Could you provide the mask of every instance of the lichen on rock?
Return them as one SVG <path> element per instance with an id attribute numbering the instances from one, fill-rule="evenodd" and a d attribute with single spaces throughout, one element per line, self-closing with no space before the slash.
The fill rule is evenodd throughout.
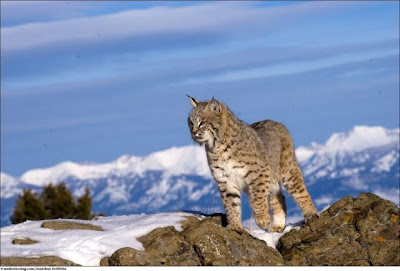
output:
<path id="1" fill-rule="evenodd" d="M 373 194 L 363 193 L 356 198 L 348 196 L 338 201 L 321 214 L 321 218 L 307 223 L 299 230 L 293 230 L 282 236 L 278 247 L 287 265 L 393 265 L 399 265 L 399 225 L 398 221 L 399 209 L 394 203 L 383 199 Z"/>
<path id="2" fill-rule="evenodd" d="M 183 230 L 180 232 L 176 231 L 174 227 L 168 227 L 155 229 L 147 235 L 138 239 L 143 245 L 146 251 L 138 251 L 131 248 L 124 248 L 119 250 L 110 257 L 108 261 L 108 265 L 142 265 L 146 264 L 151 265 L 182 266 L 197 266 L 201 265 L 224 266 L 240 265 L 247 266 L 279 265 L 283 265 L 284 261 L 278 251 L 267 246 L 266 242 L 256 239 L 245 232 L 241 235 L 233 231 L 229 231 L 223 226 L 225 218 L 223 214 L 215 214 L 199 220 L 194 216 L 183 222 Z"/>

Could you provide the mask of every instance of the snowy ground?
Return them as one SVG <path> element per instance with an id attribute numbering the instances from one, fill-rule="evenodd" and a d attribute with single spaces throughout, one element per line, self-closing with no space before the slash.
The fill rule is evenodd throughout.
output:
<path id="1" fill-rule="evenodd" d="M 180 222 L 186 219 L 185 216 L 190 216 L 193 214 L 178 212 L 172 213 L 162 213 L 150 215 L 143 214 L 139 215 L 119 216 L 101 217 L 97 220 L 88 221 L 80 220 L 67 220 L 71 222 L 86 223 L 102 227 L 105 231 L 77 230 L 54 230 L 40 227 L 44 221 L 28 221 L 23 223 L 1 228 L 1 253 L 2 257 L 9 256 L 32 257 L 53 255 L 63 258 L 84 266 L 98 266 L 102 258 L 109 256 L 118 249 L 124 247 L 131 247 L 140 250 L 144 249 L 142 245 L 136 238 L 148 234 L 154 229 L 159 227 L 174 226 L 179 232 L 182 228 Z M 283 233 L 267 233 L 247 220 L 244 224 L 248 231 L 255 237 L 265 241 L 270 247 L 275 247 L 279 239 Z M 11 241 L 17 238 L 29 238 L 40 242 L 36 244 L 26 245 L 13 245 Z M 289 225 L 285 230 L 285 233 L 294 227 Z M 58 221 L 65 221 L 63 218 Z"/>

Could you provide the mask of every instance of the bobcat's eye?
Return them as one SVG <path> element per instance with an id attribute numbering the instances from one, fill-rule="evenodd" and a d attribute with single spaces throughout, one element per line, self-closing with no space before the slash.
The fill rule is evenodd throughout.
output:
<path id="1" fill-rule="evenodd" d="M 205 126 L 206 123 L 202 121 L 200 123 L 199 121 L 199 126 L 200 128 Z"/>
<path id="2" fill-rule="evenodd" d="M 189 121 L 189 125 L 191 129 L 193 127 L 193 123 L 190 119 Z"/>

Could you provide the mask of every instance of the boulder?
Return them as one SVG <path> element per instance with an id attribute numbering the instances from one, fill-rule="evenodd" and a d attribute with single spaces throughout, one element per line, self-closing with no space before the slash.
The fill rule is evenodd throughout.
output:
<path id="1" fill-rule="evenodd" d="M 399 208 L 392 202 L 382 199 L 374 194 L 362 193 L 356 198 L 348 196 L 338 201 L 322 213 L 320 218 L 310 221 L 298 230 L 294 229 L 281 237 L 278 247 L 287 265 L 399 265 Z"/>
<path id="2" fill-rule="evenodd" d="M 113 253 L 109 259 L 109 265 L 112 266 L 155 266 L 160 265 L 160 262 L 158 258 L 144 251 L 139 251 L 135 249 L 127 247 L 119 249 Z"/>
<path id="3" fill-rule="evenodd" d="M 280 254 L 275 249 L 268 247 L 265 242 L 253 237 L 246 232 L 239 234 L 237 232 L 228 230 L 224 227 L 226 223 L 225 215 L 217 214 L 202 220 L 183 231 L 182 234 L 193 246 L 199 255 L 202 265 L 217 265 L 230 266 L 234 265 L 249 266 L 260 266 L 283 265 L 284 263 Z"/>

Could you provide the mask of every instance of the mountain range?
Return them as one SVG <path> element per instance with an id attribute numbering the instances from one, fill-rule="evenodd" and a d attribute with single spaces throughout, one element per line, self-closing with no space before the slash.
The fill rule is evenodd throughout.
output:
<path id="1" fill-rule="evenodd" d="M 39 192 L 45 184 L 64 182 L 76 197 L 83 194 L 85 187 L 89 187 L 93 197 L 92 210 L 97 213 L 102 212 L 108 215 L 121 215 L 137 213 L 154 213 L 180 210 L 207 213 L 224 212 L 217 187 L 210 173 L 203 146 L 174 147 L 142 157 L 124 155 L 109 163 L 78 163 L 69 161 L 61 163 L 49 168 L 29 170 L 19 177 L 13 177 L 1 171 L 1 227 L 11 224 L 9 218 L 18 195 L 27 187 Z M 296 155 L 303 171 L 308 189 L 318 210 L 322 210 L 341 197 L 348 195 L 356 196 L 361 192 L 371 192 L 399 204 L 399 129 L 388 129 L 378 126 L 355 126 L 351 131 L 340 133 L 334 133 L 323 143 L 312 143 L 308 146 L 296 148 Z M 300 210 L 286 193 L 289 221 L 295 221 L 302 217 Z M 243 219 L 250 219 L 251 211 L 247 196 L 243 196 Z"/>

